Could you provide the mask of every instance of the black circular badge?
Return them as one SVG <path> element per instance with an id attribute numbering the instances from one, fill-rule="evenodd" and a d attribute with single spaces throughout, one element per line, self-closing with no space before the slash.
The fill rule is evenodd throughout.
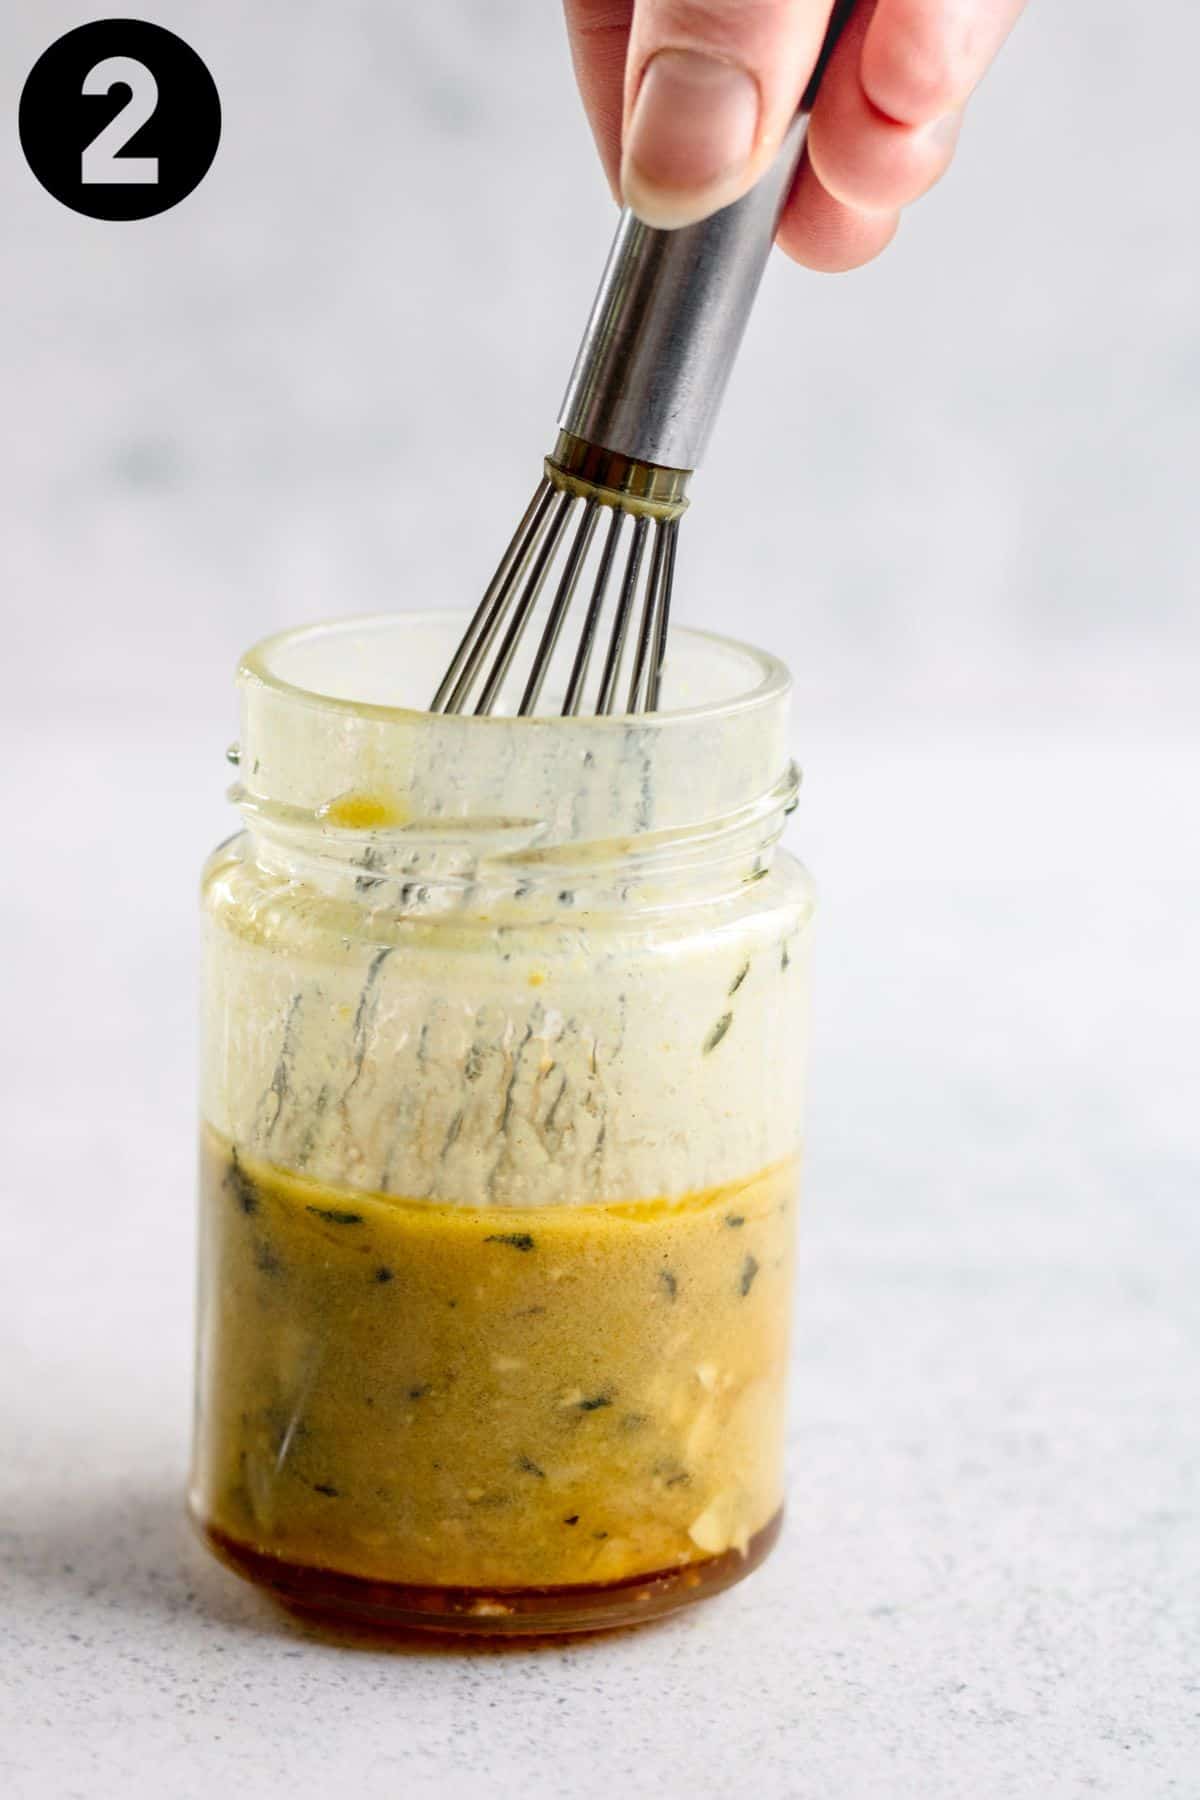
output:
<path id="1" fill-rule="evenodd" d="M 31 170 L 43 187 L 69 209 L 100 220 L 145 219 L 168 210 L 191 193 L 211 166 L 221 135 L 221 108 L 215 83 L 200 56 L 176 34 L 158 25 L 137 19 L 105 19 L 82 25 L 56 40 L 33 65 L 21 94 L 18 123 L 21 146 Z"/>

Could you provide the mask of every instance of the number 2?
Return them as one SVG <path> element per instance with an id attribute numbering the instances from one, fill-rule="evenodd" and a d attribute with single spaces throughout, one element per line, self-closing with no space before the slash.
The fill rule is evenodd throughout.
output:
<path id="1" fill-rule="evenodd" d="M 121 83 L 130 87 L 130 98 L 81 153 L 81 179 L 83 184 L 158 184 L 158 157 L 119 157 L 117 153 L 154 114 L 158 98 L 158 87 L 152 72 L 142 63 L 130 57 L 115 56 L 102 59 L 85 76 L 81 91 L 86 95 L 108 94 L 114 85 Z"/>

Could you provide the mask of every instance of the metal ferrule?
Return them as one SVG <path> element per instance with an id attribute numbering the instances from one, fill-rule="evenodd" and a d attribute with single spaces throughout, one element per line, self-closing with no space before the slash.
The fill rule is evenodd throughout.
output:
<path id="1" fill-rule="evenodd" d="M 555 488 L 635 515 L 664 520 L 679 519 L 688 504 L 686 492 L 689 470 L 644 463 L 560 431 L 553 454 L 544 460 L 545 474 Z"/>
<path id="2" fill-rule="evenodd" d="M 559 415 L 560 431 L 641 464 L 689 471 L 699 466 L 755 298 L 803 146 L 806 117 L 798 113 L 772 166 L 745 197 L 697 224 L 668 231 L 645 226 L 628 208 L 623 212 Z"/>

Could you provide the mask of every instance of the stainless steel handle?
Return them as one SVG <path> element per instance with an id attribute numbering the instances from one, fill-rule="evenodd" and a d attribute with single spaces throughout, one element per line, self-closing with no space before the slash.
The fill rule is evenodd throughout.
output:
<path id="1" fill-rule="evenodd" d="M 695 225 L 667 231 L 646 226 L 627 209 L 623 211 L 559 415 L 560 430 L 636 460 L 689 470 L 699 466 L 747 323 L 803 146 L 808 114 L 822 73 L 854 0 L 838 0 L 814 75 L 774 162 L 755 187 L 740 200 Z"/>

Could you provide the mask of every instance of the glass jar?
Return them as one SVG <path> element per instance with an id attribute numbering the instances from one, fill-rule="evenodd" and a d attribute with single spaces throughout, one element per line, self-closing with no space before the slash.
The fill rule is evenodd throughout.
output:
<path id="1" fill-rule="evenodd" d="M 800 1140 L 810 884 L 777 843 L 799 781 L 786 750 L 787 674 L 770 656 L 701 632 L 674 632 L 662 713 L 634 718 L 441 717 L 417 710 L 451 654 L 461 620 L 412 614 L 322 624 L 268 639 L 240 665 L 239 832 L 204 869 L 203 1125 L 196 1429 L 190 1511 L 219 1556 L 294 1604 L 406 1626 L 497 1632 L 587 1629 L 650 1617 L 735 1582 L 765 1556 L 779 1530 L 796 1175 Z"/>

